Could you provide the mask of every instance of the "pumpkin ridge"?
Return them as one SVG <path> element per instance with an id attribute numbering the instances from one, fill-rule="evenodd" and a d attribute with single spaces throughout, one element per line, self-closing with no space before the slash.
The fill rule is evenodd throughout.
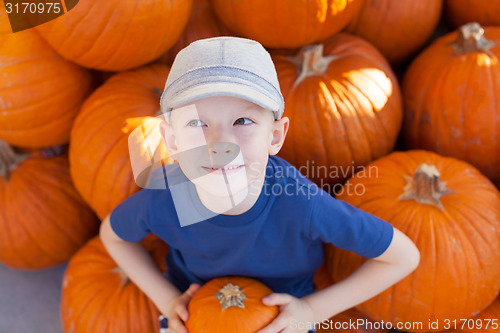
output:
<path id="1" fill-rule="evenodd" d="M 97 180 L 100 176 L 102 170 L 105 166 L 105 161 L 108 160 L 108 153 L 116 148 L 120 143 L 126 139 L 128 140 L 128 137 L 118 137 L 113 144 L 108 144 L 108 149 L 106 153 L 95 168 L 93 174 L 92 173 L 91 185 L 89 193 L 89 201 L 92 201 L 95 196 L 101 193 L 95 193 L 95 189 L 98 184 Z M 128 172 L 128 166 L 130 163 L 130 159 L 122 159 L 122 165 L 119 170 L 124 170 Z M 135 187 L 137 186 L 134 181 L 133 186 Z M 115 188 L 115 184 L 113 184 L 112 188 Z"/>
<path id="2" fill-rule="evenodd" d="M 118 57 L 120 49 L 122 49 L 125 44 L 124 40 L 128 40 L 127 35 L 135 21 L 134 18 L 137 15 L 137 11 L 140 0 L 135 1 L 135 5 L 134 8 L 131 12 L 131 18 L 127 20 L 128 24 L 125 29 L 120 29 L 121 37 L 114 36 L 116 41 L 121 41 L 121 43 L 117 43 L 113 48 L 113 51 L 110 57 L 107 57 L 107 59 L 101 66 L 107 67 L 110 62 L 112 64 L 114 60 Z M 93 49 L 98 43 L 100 38 L 102 38 L 104 32 L 109 24 L 113 20 L 109 19 L 106 23 L 105 28 L 101 30 L 97 38 L 96 38 L 92 47 Z M 91 50 L 89 49 L 80 56 L 82 57 L 88 53 Z M 144 39 L 140 39 L 141 43 L 143 43 Z M 123 16 L 119 19 L 125 20 Z M 140 49 L 140 44 L 136 46 Z M 115 10 L 112 11 L 115 12 Z"/>
<path id="3" fill-rule="evenodd" d="M 61 261 L 59 257 L 55 255 L 52 255 L 53 251 L 50 250 L 50 246 L 44 247 L 51 242 L 36 242 L 37 236 L 40 230 L 36 230 L 33 228 L 28 228 L 24 223 L 20 223 L 16 225 L 23 228 L 27 236 L 33 240 L 29 243 L 35 244 L 43 253 L 44 257 L 50 258 L 54 261 L 60 262 Z M 24 191 L 22 195 L 28 198 L 30 197 L 34 199 L 29 201 L 35 210 L 36 208 L 37 216 L 41 217 L 48 221 L 51 220 L 59 220 L 53 218 L 52 212 L 48 206 L 41 204 L 39 200 L 41 196 L 37 194 L 41 192 L 35 194 L 34 191 Z M 55 228 L 60 234 L 64 234 L 67 238 L 72 239 L 57 223 L 53 223 L 51 226 Z M 18 216 L 22 216 L 25 214 L 18 214 L 20 212 L 26 211 L 21 207 L 17 207 L 21 209 L 17 209 Z M 54 235 L 54 230 L 51 230 L 49 234 Z M 19 200 L 15 200 L 14 202 L 19 202 Z"/>
<path id="4" fill-rule="evenodd" d="M 33 235 L 33 228 L 29 228 L 23 223 L 18 223 L 16 226 L 22 229 L 27 238 L 31 239 L 30 243 L 34 246 L 39 249 L 39 253 L 43 253 L 43 256 L 57 261 L 61 261 L 57 259 L 59 259 L 52 255 L 51 251 L 46 251 L 46 249 L 42 247 L 42 243 L 36 241 L 38 235 L 35 231 L 35 235 Z M 15 212 L 17 216 L 23 215 L 19 213 L 26 210 L 18 206 L 19 203 L 18 200 L 12 200 L 11 209 L 16 211 Z M 30 257 L 30 259 L 25 258 L 25 256 L 20 256 L 15 259 L 20 260 L 29 265 L 33 264 L 37 260 L 33 261 L 34 258 Z M 23 248 L 18 246 L 22 246 L 20 242 L 14 242 L 14 248 L 18 247 L 16 251 L 22 252 Z M 36 205 L 32 200 L 31 204 Z M 24 192 L 23 195 L 27 195 Z M 44 244 L 46 244 L 45 242 L 41 242 Z"/>
<path id="5" fill-rule="evenodd" d="M 374 151 L 375 149 L 373 145 L 375 142 L 369 139 L 367 134 L 372 134 L 372 130 L 369 129 L 373 127 L 365 123 L 365 113 L 372 114 L 374 113 L 373 110 L 365 110 L 363 106 L 358 103 L 359 98 L 352 98 L 354 93 L 351 92 L 351 89 L 354 90 L 362 96 L 366 98 L 366 101 L 371 104 L 373 109 L 373 105 L 370 99 L 355 85 L 349 80 L 345 80 L 350 83 L 348 88 L 344 80 L 338 83 L 344 91 L 344 95 L 349 102 L 350 110 L 351 108 L 352 113 L 356 115 L 354 118 L 359 120 L 358 124 L 362 131 L 355 131 L 360 135 L 362 134 L 369 155 L 371 160 L 374 158 Z M 380 125 L 383 125 L 378 118 L 376 112 L 374 117 Z M 387 135 L 385 127 L 381 126 L 385 134 L 385 138 L 387 139 Z"/>

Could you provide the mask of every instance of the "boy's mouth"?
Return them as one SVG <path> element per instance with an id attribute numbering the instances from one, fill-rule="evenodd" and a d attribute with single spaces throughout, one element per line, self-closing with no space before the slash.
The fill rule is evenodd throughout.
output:
<path id="1" fill-rule="evenodd" d="M 224 172 L 237 170 L 243 167 L 245 165 L 227 165 L 223 166 L 216 166 L 202 167 L 209 172 L 220 172 L 224 171 Z"/>

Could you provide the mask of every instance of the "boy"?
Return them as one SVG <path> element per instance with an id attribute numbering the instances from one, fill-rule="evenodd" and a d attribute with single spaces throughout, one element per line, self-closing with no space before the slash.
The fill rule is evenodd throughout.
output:
<path id="1" fill-rule="evenodd" d="M 101 237 L 110 254 L 136 284 L 148 295 L 168 321 L 170 332 L 185 333 L 184 321 L 188 319 L 187 303 L 202 283 L 219 276 L 236 275 L 252 277 L 266 284 L 275 292 L 262 300 L 265 305 L 279 305 L 280 315 L 258 333 L 293 332 L 308 332 L 291 326 L 291 322 L 305 324 L 319 322 L 375 296 L 413 271 L 419 263 L 419 252 L 412 242 L 403 234 L 384 221 L 333 198 L 320 190 L 289 164 L 276 156 L 284 141 L 290 120 L 282 116 L 284 104 L 274 66 L 268 52 L 257 42 L 241 38 L 221 37 L 196 41 L 180 52 L 175 60 L 167 80 L 161 102 L 167 121 L 161 125 L 160 131 L 169 152 L 179 162 L 162 171 L 167 189 L 158 191 L 143 189 L 119 205 L 101 224 Z M 313 274 L 323 261 L 322 242 L 328 242 L 370 258 L 350 277 L 319 292 L 314 291 Z M 161 274 L 138 241 L 151 232 L 164 239 L 169 246 L 167 278 Z"/>

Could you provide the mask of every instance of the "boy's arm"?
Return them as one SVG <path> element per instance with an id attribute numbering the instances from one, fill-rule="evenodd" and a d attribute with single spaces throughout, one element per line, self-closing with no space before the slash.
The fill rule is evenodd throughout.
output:
<path id="1" fill-rule="evenodd" d="M 153 302 L 162 313 L 166 315 L 167 308 L 173 299 L 181 295 L 178 289 L 174 286 L 164 277 L 143 245 L 139 242 L 128 242 L 123 240 L 117 236 L 111 227 L 109 215 L 102 221 L 100 229 L 100 237 L 104 245 L 108 252 L 118 265 L 125 273 Z"/>
<path id="2" fill-rule="evenodd" d="M 361 303 L 377 295 L 405 277 L 413 271 L 418 265 L 420 258 L 420 254 L 417 248 L 411 240 L 398 229 L 394 228 L 393 238 L 389 246 L 384 253 L 375 258 L 369 259 L 353 273 L 345 279 L 331 286 L 313 294 L 304 297 L 303 300 L 307 301 L 314 313 L 314 320 L 321 321 Z"/>
<path id="3" fill-rule="evenodd" d="M 394 228 L 393 238 L 388 248 L 379 256 L 368 260 L 347 278 L 324 289 L 299 299 L 287 294 L 273 294 L 263 299 L 265 305 L 282 305 L 279 316 L 270 324 L 257 333 L 274 333 L 290 326 L 291 320 L 302 320 L 312 322 L 320 322 L 361 303 L 375 296 L 402 279 L 414 270 L 418 265 L 420 258 L 419 250 L 406 235 Z"/>

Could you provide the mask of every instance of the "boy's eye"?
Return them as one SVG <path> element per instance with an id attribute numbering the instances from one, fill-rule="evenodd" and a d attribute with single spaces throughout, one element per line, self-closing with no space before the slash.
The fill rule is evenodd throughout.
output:
<path id="1" fill-rule="evenodd" d="M 239 125 L 245 125 L 253 123 L 253 121 L 248 118 L 247 118 L 241 117 L 243 118 L 238 118 L 234 123 L 234 124 Z"/>
<path id="2" fill-rule="evenodd" d="M 202 122 L 202 121 L 198 119 L 196 119 L 189 121 L 187 124 L 187 126 L 192 127 L 196 127 L 203 126 L 206 124 Z"/>

